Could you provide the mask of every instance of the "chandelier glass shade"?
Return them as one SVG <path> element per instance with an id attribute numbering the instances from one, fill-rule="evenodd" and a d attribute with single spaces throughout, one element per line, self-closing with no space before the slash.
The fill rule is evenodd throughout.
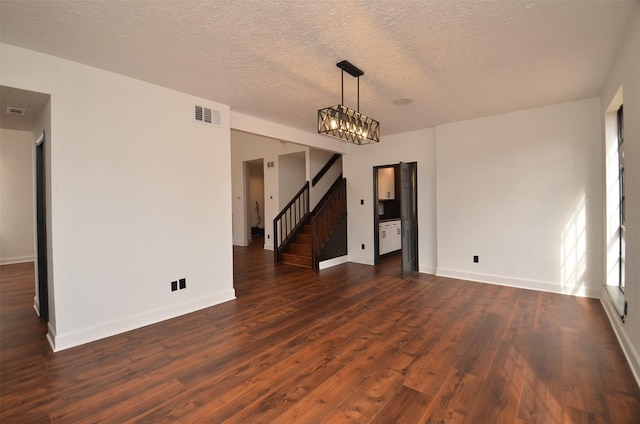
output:
<path id="1" fill-rule="evenodd" d="M 362 71 L 347 61 L 345 60 L 336 65 L 342 69 L 342 104 L 335 105 L 318 110 L 318 133 L 322 134 L 359 145 L 380 142 L 380 131 L 379 122 L 374 119 L 363 114 L 359 113 L 359 76 L 363 75 Z M 344 106 L 344 71 L 346 71 L 357 79 L 358 83 L 358 88 L 357 92 L 358 100 L 358 111 Z"/>

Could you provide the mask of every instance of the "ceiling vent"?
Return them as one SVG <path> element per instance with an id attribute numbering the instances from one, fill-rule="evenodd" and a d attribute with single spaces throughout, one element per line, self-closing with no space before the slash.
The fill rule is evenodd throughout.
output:
<path id="1" fill-rule="evenodd" d="M 221 122 L 221 117 L 219 111 L 204 107 L 203 106 L 195 105 L 194 112 L 194 117 L 195 121 L 205 124 L 209 125 L 220 126 Z"/>
<path id="2" fill-rule="evenodd" d="M 10 115 L 23 116 L 25 116 L 26 110 L 21 108 L 13 107 L 7 107 L 6 109 L 6 113 Z"/>

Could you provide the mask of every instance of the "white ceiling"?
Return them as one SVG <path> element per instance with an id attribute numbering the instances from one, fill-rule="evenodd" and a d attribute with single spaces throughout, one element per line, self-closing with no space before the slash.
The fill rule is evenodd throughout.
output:
<path id="1" fill-rule="evenodd" d="M 607 0 L 496 0 L 435 0 L 298 1 L 290 0 L 218 0 L 214 1 L 140 0 L 58 0 L 54 1 L 0 0 L 0 35 L 2 42 L 80 62 L 230 105 L 232 110 L 315 133 L 318 109 L 340 103 L 340 71 L 334 64 L 346 58 L 365 72 L 360 79 L 360 111 L 380 121 L 383 136 L 449 122 L 598 96 L 637 1 Z M 355 79 L 345 73 L 345 105 L 356 108 Z M 393 101 L 407 97 L 415 100 L 408 105 L 394 105 Z"/>

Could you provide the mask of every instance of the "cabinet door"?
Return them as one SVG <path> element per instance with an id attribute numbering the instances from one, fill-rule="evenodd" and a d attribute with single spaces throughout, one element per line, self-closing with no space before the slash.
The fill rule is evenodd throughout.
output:
<path id="1" fill-rule="evenodd" d="M 380 223 L 379 226 L 379 254 L 382 255 L 390 252 L 392 248 L 391 239 L 392 232 L 390 227 L 388 223 Z"/>
<path id="2" fill-rule="evenodd" d="M 385 168 L 378 168 L 378 200 L 391 200 L 395 199 L 395 172 L 393 167 L 389 167 Z"/>
<path id="3" fill-rule="evenodd" d="M 401 250 L 401 225 L 400 221 L 395 221 L 392 226 L 391 229 L 391 234 L 392 238 L 391 239 L 392 242 L 391 251 Z"/>

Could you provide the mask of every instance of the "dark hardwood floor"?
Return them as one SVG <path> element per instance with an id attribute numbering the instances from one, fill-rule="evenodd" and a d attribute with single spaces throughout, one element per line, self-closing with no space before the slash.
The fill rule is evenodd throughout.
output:
<path id="1" fill-rule="evenodd" d="M 234 248 L 234 275 L 237 300 L 164 322 L 53 354 L 45 340 L 46 326 L 36 317 L 33 307 L 33 263 L 1 266 L 0 422 L 5 423 L 241 422 L 261 423 L 640 423 L 640 393 L 599 301 L 417 274 L 404 280 L 399 278 L 399 260 L 391 258 L 376 268 L 348 263 L 318 273 L 291 266 L 272 267 L 272 253 L 255 247 Z"/>

